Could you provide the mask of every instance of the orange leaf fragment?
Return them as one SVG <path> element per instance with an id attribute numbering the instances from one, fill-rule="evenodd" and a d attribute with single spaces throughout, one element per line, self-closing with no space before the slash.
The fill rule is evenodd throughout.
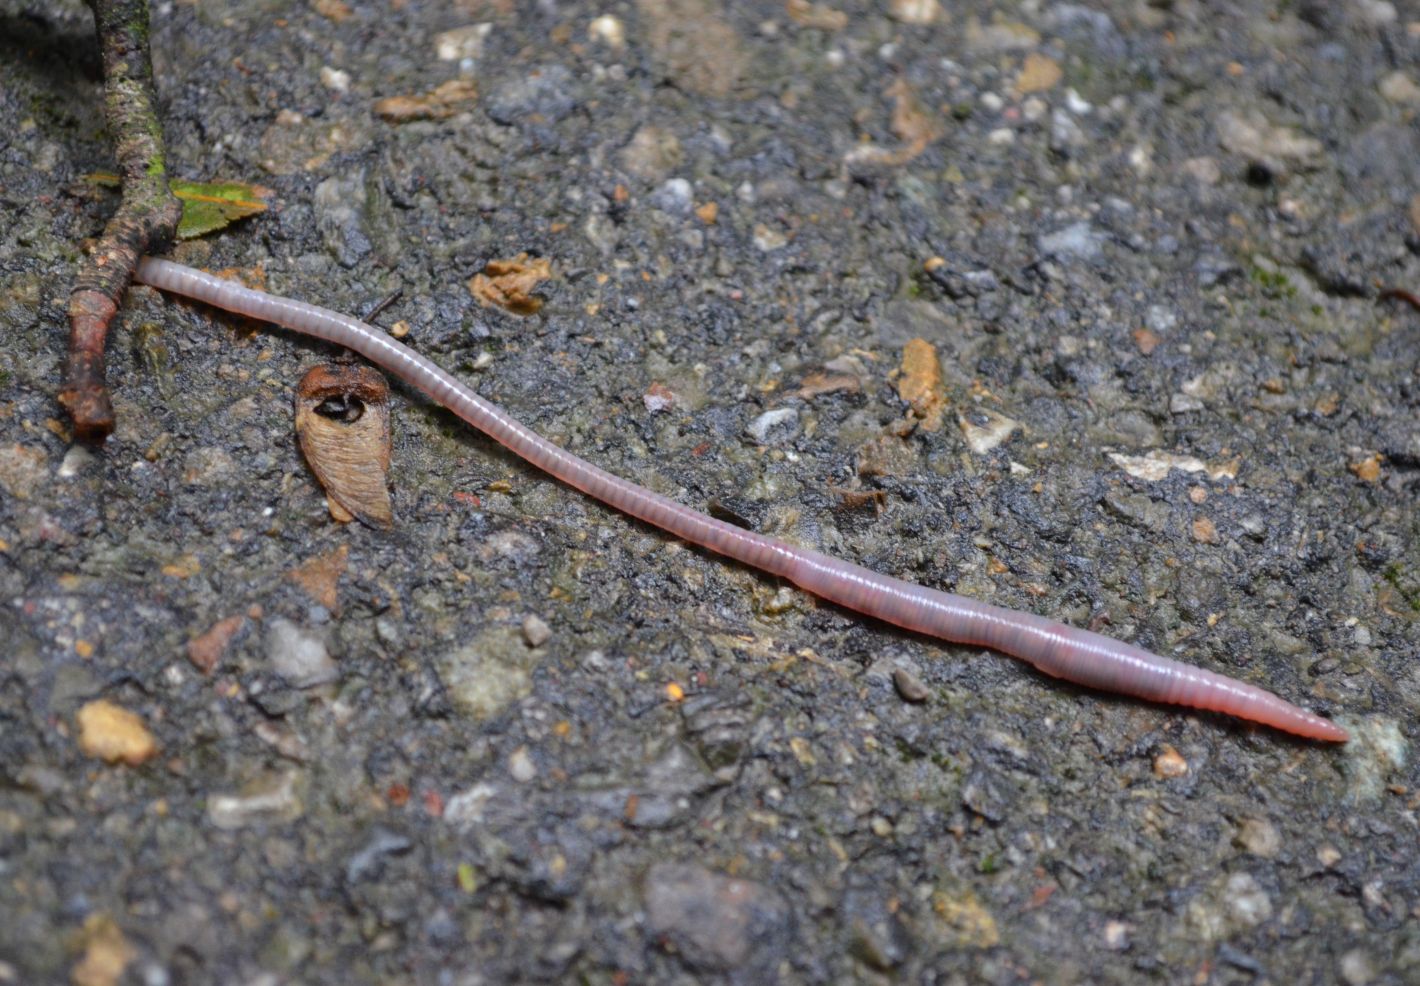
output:
<path id="1" fill-rule="evenodd" d="M 205 674 L 210 673 L 220 661 L 233 638 L 245 623 L 245 617 L 239 614 L 219 621 L 202 634 L 190 641 L 187 646 L 188 658 L 193 665 Z"/>
<path id="2" fill-rule="evenodd" d="M 316 602 L 331 612 L 335 612 L 338 605 L 337 587 L 339 579 L 346 569 L 349 552 L 348 545 L 343 544 L 333 550 L 317 556 L 289 571 L 286 577 L 297 585 Z"/>
<path id="3" fill-rule="evenodd" d="M 908 341 L 904 348 L 898 383 L 898 396 L 909 405 L 911 414 L 919 420 L 924 431 L 935 431 L 941 428 L 944 410 L 948 404 L 940 362 L 934 347 L 924 339 L 917 338 Z"/>

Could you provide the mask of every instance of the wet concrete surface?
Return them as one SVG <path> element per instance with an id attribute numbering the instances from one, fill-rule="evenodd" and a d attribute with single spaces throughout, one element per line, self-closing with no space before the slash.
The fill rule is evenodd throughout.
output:
<path id="1" fill-rule="evenodd" d="M 1420 701 L 1420 313 L 1377 289 L 1420 289 L 1420 13 L 1405 3 L 766 2 L 162 4 L 154 10 L 153 47 L 171 167 L 184 178 L 253 181 L 275 192 L 272 211 L 176 249 L 176 258 L 352 313 L 402 290 L 380 321 L 542 432 L 598 464 L 716 515 L 904 577 L 1100 630 L 1260 685 L 1340 720 L 1355 738 L 1339 748 L 1058 684 L 1005 657 L 895 632 L 667 538 L 535 473 L 423 400 L 395 387 L 392 530 L 334 524 L 292 432 L 292 391 L 325 348 L 136 288 L 109 345 L 119 431 L 99 450 L 73 446 L 55 401 L 74 260 L 115 204 L 84 176 L 111 167 L 87 10 L 6 0 L 0 17 L 0 638 L 0 983 L 1015 982 L 1406 983 L 1420 978 L 1420 783 L 1412 750 Z M 552 261 L 532 317 L 482 305 L 467 284 L 491 262 L 524 254 Z"/>

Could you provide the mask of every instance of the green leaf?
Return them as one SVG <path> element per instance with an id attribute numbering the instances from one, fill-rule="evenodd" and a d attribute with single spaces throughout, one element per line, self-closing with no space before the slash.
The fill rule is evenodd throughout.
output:
<path id="1" fill-rule="evenodd" d="M 477 875 L 474 866 L 467 862 L 459 862 L 456 872 L 458 885 L 463 892 L 471 894 L 477 890 Z"/>
<path id="2" fill-rule="evenodd" d="M 183 203 L 183 212 L 177 233 L 178 239 L 190 239 L 221 229 L 234 221 L 267 210 L 267 199 L 274 193 L 265 187 L 235 182 L 196 183 L 176 180 L 171 182 L 172 191 Z"/>
<path id="3" fill-rule="evenodd" d="M 270 189 L 245 183 L 220 181 L 207 183 L 173 179 L 169 186 L 182 203 L 183 209 L 177 232 L 178 239 L 192 239 L 223 228 L 236 220 L 267 210 L 267 200 L 274 194 Z M 88 181 L 108 187 L 119 187 L 122 179 L 111 173 L 95 173 L 88 176 Z"/>

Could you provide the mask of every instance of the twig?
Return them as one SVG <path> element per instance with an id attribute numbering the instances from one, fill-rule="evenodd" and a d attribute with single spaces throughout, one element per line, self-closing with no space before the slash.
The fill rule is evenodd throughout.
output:
<path id="1" fill-rule="evenodd" d="M 104 346 L 108 329 L 141 255 L 163 249 L 174 235 L 182 208 L 168 187 L 161 129 L 154 109 L 147 0 L 92 0 L 105 77 L 104 115 L 116 143 L 116 155 L 123 184 L 121 204 L 78 273 L 69 300 L 70 341 L 65 381 L 58 397 L 73 421 L 76 438 L 100 442 L 113 430 L 114 416 L 105 378 Z"/>
<path id="2" fill-rule="evenodd" d="M 1409 291 L 1399 288 L 1389 288 L 1381 291 L 1377 300 L 1399 300 L 1408 304 L 1418 310 L 1420 310 L 1420 297 Z"/>

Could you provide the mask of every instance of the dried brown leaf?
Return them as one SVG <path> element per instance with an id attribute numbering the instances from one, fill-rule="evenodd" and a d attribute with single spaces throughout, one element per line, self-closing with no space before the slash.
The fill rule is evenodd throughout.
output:
<path id="1" fill-rule="evenodd" d="M 551 262 L 546 258 L 529 258 L 525 252 L 512 259 L 489 261 L 482 272 L 474 276 L 468 283 L 468 290 L 485 306 L 495 305 L 517 315 L 531 315 L 540 310 L 545 301 L 531 293 L 538 284 L 552 277 Z"/>
<path id="2" fill-rule="evenodd" d="M 387 97 L 374 102 L 373 111 L 384 120 L 391 123 L 402 123 L 417 120 L 442 120 L 452 116 L 474 101 L 477 95 L 476 85 L 470 80 L 462 79 L 450 79 L 424 94 Z"/>
<path id="3" fill-rule="evenodd" d="M 940 131 L 932 114 L 922 106 L 915 93 L 905 80 L 899 78 L 889 87 L 887 94 L 895 101 L 890 124 L 893 132 L 905 145 L 899 152 L 899 163 L 905 163 L 915 158 L 940 136 Z"/>
<path id="4" fill-rule="evenodd" d="M 857 393 L 861 388 L 861 381 L 856 375 L 844 373 L 833 373 L 815 372 L 804 379 L 795 395 L 807 400 L 824 394 L 842 391 Z"/>
<path id="5" fill-rule="evenodd" d="M 304 456 L 324 488 L 332 516 L 343 523 L 355 518 L 369 526 L 391 527 L 392 513 L 387 481 L 391 450 L 387 383 L 382 375 L 368 366 L 328 364 L 315 367 L 304 376 L 296 391 L 296 430 Z"/>

